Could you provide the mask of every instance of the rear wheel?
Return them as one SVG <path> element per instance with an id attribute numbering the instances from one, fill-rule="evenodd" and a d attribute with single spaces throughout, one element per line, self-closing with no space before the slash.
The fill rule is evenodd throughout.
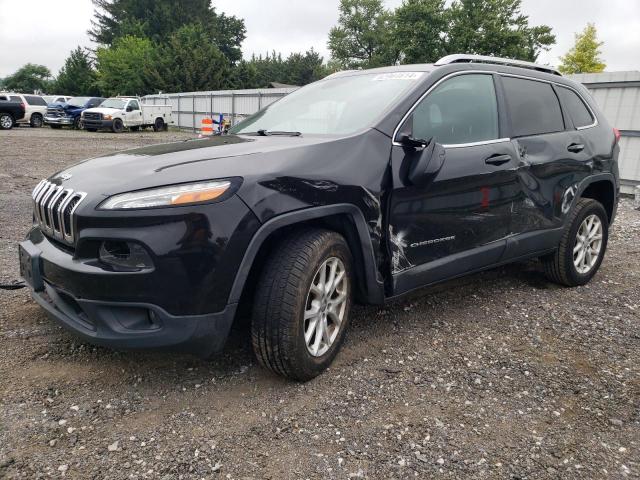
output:
<path id="1" fill-rule="evenodd" d="M 12 128 L 15 124 L 14 118 L 10 114 L 6 113 L 1 113 L 0 116 L 0 129 L 7 130 Z"/>
<path id="2" fill-rule="evenodd" d="M 316 377 L 331 364 L 343 343 L 350 316 L 352 283 L 352 257 L 345 239 L 337 233 L 319 229 L 309 229 L 297 232 L 286 238 L 270 256 L 264 267 L 257 287 L 252 322 L 252 341 L 255 354 L 262 365 L 275 373 L 294 380 L 305 381 Z"/>
<path id="3" fill-rule="evenodd" d="M 112 130 L 115 133 L 119 133 L 123 132 L 124 128 L 124 127 L 123 123 L 121 119 L 116 119 L 113 121 Z"/>
<path id="4" fill-rule="evenodd" d="M 31 115 L 30 120 L 30 126 L 34 128 L 38 128 L 42 127 L 43 123 L 43 117 L 40 113 L 35 113 Z"/>
<path id="5" fill-rule="evenodd" d="M 568 226 L 562 237 L 559 247 L 556 253 L 542 259 L 547 277 L 552 281 L 567 286 L 577 286 L 587 284 L 598 270 L 604 257 L 608 240 L 608 217 L 603 205 L 592 199 L 582 198 L 577 203 L 574 209 L 570 214 Z"/>
<path id="6" fill-rule="evenodd" d="M 159 117 L 160 118 L 156 118 L 153 127 L 154 132 L 159 132 L 163 130 L 164 130 L 165 126 L 164 120 L 163 119 Z"/>

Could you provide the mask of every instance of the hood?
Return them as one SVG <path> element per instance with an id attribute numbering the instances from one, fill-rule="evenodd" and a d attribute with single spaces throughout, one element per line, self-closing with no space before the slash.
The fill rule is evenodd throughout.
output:
<path id="1" fill-rule="evenodd" d="M 92 112 L 110 115 L 124 111 L 121 109 L 112 108 L 100 107 L 93 107 L 95 108 L 90 108 L 85 110 L 85 112 Z"/>
<path id="2" fill-rule="evenodd" d="M 51 103 L 46 107 L 51 108 L 59 108 L 65 111 L 70 111 L 81 110 L 85 108 L 81 106 L 72 105 L 65 102 L 53 102 L 55 103 Z"/>
<path id="3" fill-rule="evenodd" d="M 273 136 L 261 137 L 229 135 L 149 146 L 112 154 L 84 161 L 53 176 L 51 181 L 79 191 L 87 192 L 90 196 L 106 197 L 118 193 L 166 185 L 219 178 L 242 177 L 246 180 L 268 178 L 279 172 L 295 172 L 298 168 L 312 174 L 315 167 L 321 176 L 326 174 L 327 158 L 318 158 L 312 153 L 316 150 L 323 150 L 322 157 L 326 157 L 326 150 L 313 148 L 328 143 L 337 143 L 347 140 L 321 136 L 297 137 Z M 317 162 L 317 166 L 309 167 L 308 162 Z"/>

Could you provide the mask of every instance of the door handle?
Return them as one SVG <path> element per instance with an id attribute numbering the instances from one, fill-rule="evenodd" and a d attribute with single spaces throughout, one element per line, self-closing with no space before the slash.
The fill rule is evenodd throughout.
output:
<path id="1" fill-rule="evenodd" d="M 583 144 L 573 143 L 567 147 L 567 149 L 568 151 L 574 153 L 578 153 L 584 150 L 585 146 Z"/>
<path id="2" fill-rule="evenodd" d="M 504 155 L 496 154 L 486 159 L 485 162 L 486 164 L 498 166 L 508 162 L 512 160 L 511 156 L 509 155 Z"/>

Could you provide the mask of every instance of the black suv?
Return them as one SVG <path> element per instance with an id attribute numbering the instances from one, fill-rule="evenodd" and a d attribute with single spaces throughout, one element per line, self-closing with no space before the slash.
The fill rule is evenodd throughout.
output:
<path id="1" fill-rule="evenodd" d="M 259 362 L 276 373 L 302 381 L 316 376 L 331 363 L 345 338 L 352 302 L 378 304 L 420 287 L 514 261 L 539 257 L 550 279 L 567 286 L 585 285 L 594 275 L 602 262 L 619 195 L 617 131 L 610 127 L 586 89 L 543 66 L 504 59 L 455 54 L 430 65 L 412 65 L 339 73 L 300 89 L 236 125 L 227 136 L 140 148 L 88 160 L 44 180 L 34 189 L 34 226 L 20 246 L 21 268 L 37 302 L 59 323 L 91 342 L 116 348 L 177 348 L 207 356 L 222 348 L 239 306 L 250 307 L 252 340 Z"/>

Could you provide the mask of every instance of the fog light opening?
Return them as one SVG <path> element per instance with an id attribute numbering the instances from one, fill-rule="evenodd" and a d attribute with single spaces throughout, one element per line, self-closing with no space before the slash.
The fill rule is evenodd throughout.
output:
<path id="1" fill-rule="evenodd" d="M 134 242 L 108 240 L 101 243 L 99 250 L 99 260 L 104 264 L 116 271 L 138 271 L 153 268 L 153 264 L 151 258 L 145 248 L 141 245 Z"/>

